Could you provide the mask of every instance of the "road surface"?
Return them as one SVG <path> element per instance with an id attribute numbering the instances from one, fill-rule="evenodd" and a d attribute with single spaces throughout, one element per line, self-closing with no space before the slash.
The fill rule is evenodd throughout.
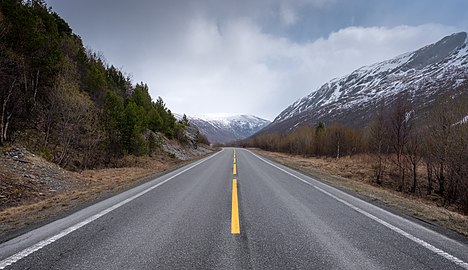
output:
<path id="1" fill-rule="evenodd" d="M 0 269 L 468 269 L 468 247 L 464 238 L 453 239 L 436 232 L 416 222 L 389 212 L 346 193 L 243 149 L 226 148 L 218 153 L 177 170 L 4 243 L 0 244 Z"/>

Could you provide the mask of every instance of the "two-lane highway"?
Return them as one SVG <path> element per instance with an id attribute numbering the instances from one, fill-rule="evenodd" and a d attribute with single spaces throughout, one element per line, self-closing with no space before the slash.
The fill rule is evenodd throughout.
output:
<path id="1" fill-rule="evenodd" d="M 468 269 L 468 246 L 464 243 L 449 238 L 409 220 L 391 213 L 304 175 L 259 156 L 247 150 L 227 148 L 207 158 L 184 167 L 147 183 L 0 245 L 0 269 L 250 269 Z"/>

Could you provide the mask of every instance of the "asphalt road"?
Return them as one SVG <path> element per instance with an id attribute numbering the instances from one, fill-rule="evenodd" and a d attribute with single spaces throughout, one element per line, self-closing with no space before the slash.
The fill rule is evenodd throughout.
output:
<path id="1" fill-rule="evenodd" d="M 432 230 L 412 220 L 396 215 L 293 170 L 272 162 L 243 149 L 236 149 L 236 157 L 234 161 L 234 149 L 228 148 L 216 154 L 163 176 L 4 243 L 0 244 L 0 269 L 361 269 L 468 269 L 468 247 L 464 238 L 450 238 Z M 238 228 L 234 228 L 237 220 Z"/>

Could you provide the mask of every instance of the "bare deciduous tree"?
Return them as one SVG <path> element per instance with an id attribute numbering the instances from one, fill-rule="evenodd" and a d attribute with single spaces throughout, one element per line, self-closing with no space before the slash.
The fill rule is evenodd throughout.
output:
<path id="1" fill-rule="evenodd" d="M 8 89 L 2 98 L 3 99 L 2 106 L 2 112 L 0 122 L 0 145 L 2 145 L 7 138 L 8 126 L 9 128 L 10 121 L 13 114 L 13 110 L 8 111 L 8 106 L 11 100 L 12 95 L 16 84 L 16 80 L 13 80 L 10 85 Z"/>
<path id="2" fill-rule="evenodd" d="M 412 183 L 410 189 L 411 194 L 416 192 L 418 177 L 418 176 L 417 172 L 419 163 L 420 163 L 422 158 L 421 151 L 421 143 L 420 134 L 416 134 L 414 131 L 409 137 L 407 144 L 405 146 L 405 156 L 407 160 L 410 164 L 411 166 L 412 176 Z"/>
<path id="3" fill-rule="evenodd" d="M 393 162 L 396 166 L 398 171 L 397 190 L 402 192 L 404 187 L 405 181 L 405 174 L 404 153 L 406 145 L 408 142 L 409 136 L 412 128 L 412 124 L 411 117 L 412 117 L 411 110 L 409 104 L 402 102 L 398 102 L 395 107 L 390 117 L 390 125 L 389 129 L 390 133 L 390 145 L 392 149 L 395 156 Z"/>
<path id="4" fill-rule="evenodd" d="M 371 152 L 375 158 L 374 169 L 374 179 L 375 183 L 381 185 L 383 180 L 383 175 L 385 170 L 386 164 L 386 157 L 388 154 L 387 131 L 387 127 L 385 119 L 385 115 L 384 102 L 380 106 L 376 117 L 370 127 L 369 132 L 369 147 Z"/>
<path id="5" fill-rule="evenodd" d="M 455 120 L 446 106 L 441 105 L 432 112 L 430 116 L 431 120 L 428 127 L 429 133 L 427 144 L 429 154 L 428 157 L 434 164 L 434 171 L 438 186 L 437 192 L 441 195 L 445 194 L 446 182 L 447 163 L 452 133 L 452 125 Z"/>

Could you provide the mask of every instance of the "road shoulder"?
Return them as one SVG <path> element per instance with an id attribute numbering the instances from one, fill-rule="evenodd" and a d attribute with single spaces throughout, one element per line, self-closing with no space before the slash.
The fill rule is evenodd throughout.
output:
<path id="1" fill-rule="evenodd" d="M 131 174 L 127 173 L 133 168 L 126 168 L 126 171 L 112 172 L 122 174 L 119 181 L 106 181 L 106 184 L 93 184 L 59 194 L 44 200 L 5 209 L 0 212 L 0 218 L 2 225 L 0 229 L 0 243 L 4 243 L 18 236 L 70 215 L 92 205 L 100 202 L 157 178 L 170 173 L 182 167 L 195 162 L 215 153 L 218 151 L 214 151 L 192 158 L 188 160 L 168 163 L 167 166 L 159 167 Z"/>
<path id="2" fill-rule="evenodd" d="M 340 190 L 393 213 L 403 217 L 460 242 L 468 244 L 468 217 L 433 204 L 429 204 L 422 200 L 411 196 L 380 188 L 364 182 L 360 182 L 343 177 L 331 174 L 319 169 L 307 165 L 302 158 L 299 160 L 290 155 L 265 151 L 257 149 L 249 149 L 252 151 L 269 160 L 283 165 L 300 172 L 310 177 L 332 186 Z"/>

